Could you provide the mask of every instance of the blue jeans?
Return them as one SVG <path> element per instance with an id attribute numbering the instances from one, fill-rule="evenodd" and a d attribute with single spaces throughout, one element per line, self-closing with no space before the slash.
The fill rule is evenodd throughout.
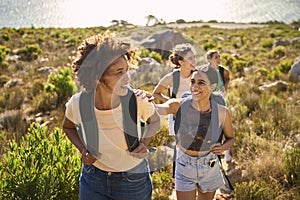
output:
<path id="1" fill-rule="evenodd" d="M 152 185 L 150 177 L 149 169 L 147 160 L 145 160 L 136 167 L 126 172 L 108 172 L 101 170 L 96 167 L 92 165 L 83 165 L 82 172 L 80 176 L 80 200 L 123 200 L 127 199 L 134 200 L 151 200 L 152 190 Z"/>

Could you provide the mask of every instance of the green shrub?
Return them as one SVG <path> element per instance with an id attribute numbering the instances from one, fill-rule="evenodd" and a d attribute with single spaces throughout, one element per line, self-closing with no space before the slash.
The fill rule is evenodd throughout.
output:
<path id="1" fill-rule="evenodd" d="M 162 59 L 163 60 L 161 55 L 158 53 L 154 51 L 151 51 L 151 53 L 148 49 L 142 48 L 139 56 L 142 58 L 144 58 L 148 57 L 152 58 L 157 61 L 157 62 L 162 63 Z"/>
<path id="2" fill-rule="evenodd" d="M 0 164 L 0 172 L 1 178 L 0 191 L 1 189 L 0 199 L 78 199 L 78 194 L 79 188 L 78 181 L 81 168 L 80 159 L 75 148 L 69 141 L 64 138 L 64 134 L 60 129 L 56 129 L 50 134 L 45 127 L 41 127 L 35 123 L 30 126 L 26 135 L 19 144 L 14 141 L 10 141 L 7 153 L 3 155 L 3 159 Z"/>
<path id="3" fill-rule="evenodd" d="M 24 102 L 25 97 L 23 88 L 18 87 L 15 87 L 11 88 L 2 90 L 2 95 L 0 98 L 0 106 L 1 108 L 9 110 L 14 109 L 21 109 L 22 106 Z"/>
<path id="4" fill-rule="evenodd" d="M 45 90 L 46 92 L 55 93 L 57 96 L 56 107 L 60 106 L 58 105 L 65 102 L 70 96 L 78 91 L 77 87 L 75 83 L 72 79 L 72 73 L 71 69 L 67 67 L 63 68 L 59 67 L 58 70 L 58 74 L 53 73 L 49 75 L 47 83 L 45 86 Z"/>
<path id="5" fill-rule="evenodd" d="M 26 46 L 22 48 L 17 51 L 17 55 L 20 55 L 22 60 L 31 61 L 37 59 L 39 55 L 42 55 L 42 51 L 38 45 L 34 44 L 32 45 L 26 45 Z"/>
<path id="6" fill-rule="evenodd" d="M 235 184 L 235 188 L 234 195 L 235 199 L 242 200 L 253 200 L 258 199 L 256 200 L 271 199 L 269 200 L 274 199 L 278 196 L 279 192 L 279 189 L 276 183 L 267 183 L 263 181 L 259 180 L 255 180 L 255 181 L 244 182 L 238 183 Z"/>
<path id="7" fill-rule="evenodd" d="M 218 45 L 213 42 L 208 42 L 204 44 L 203 47 L 204 50 L 207 51 L 210 49 L 215 49 L 217 46 Z"/>
<path id="8" fill-rule="evenodd" d="M 152 51 L 149 55 L 149 57 L 154 59 L 155 60 L 160 63 L 162 63 L 162 56 L 158 53 L 154 51 Z"/>
<path id="9" fill-rule="evenodd" d="M 263 40 L 263 42 L 262 47 L 265 48 L 271 48 L 273 45 L 273 40 L 271 39 L 267 39 Z"/>
<path id="10" fill-rule="evenodd" d="M 0 75 L 0 87 L 3 87 L 5 83 L 9 81 L 10 78 L 6 75 Z"/>
<path id="11" fill-rule="evenodd" d="M 139 56 L 142 58 L 149 57 L 150 51 L 148 49 L 144 48 L 142 48 Z"/>
<path id="12" fill-rule="evenodd" d="M 300 148 L 296 148 L 298 147 L 294 148 L 285 152 L 284 159 L 284 167 L 286 171 L 288 181 L 291 186 L 294 186 L 299 189 L 298 191 L 300 196 L 300 156 Z"/>
<path id="13" fill-rule="evenodd" d="M 284 47 L 282 46 L 279 46 L 275 47 L 272 51 L 272 56 L 275 58 L 281 58 L 286 55 L 286 51 Z"/>
<path id="14" fill-rule="evenodd" d="M 10 51 L 10 49 L 5 46 L 0 45 L 0 66 L 1 66 L 3 61 L 5 60 L 7 54 L 8 55 Z"/>
<path id="15" fill-rule="evenodd" d="M 32 102 L 32 106 L 34 111 L 37 112 L 45 112 L 49 111 L 53 109 L 55 109 L 56 105 L 55 97 L 52 96 L 54 95 L 44 92 L 41 93 L 33 97 Z"/>
<path id="16" fill-rule="evenodd" d="M 233 66 L 235 59 L 231 54 L 225 53 L 221 53 L 220 58 L 221 56 L 221 64 L 223 64 L 225 66 L 229 67 L 230 71 L 233 67 Z"/>
<path id="17" fill-rule="evenodd" d="M 275 68 L 275 70 L 277 70 L 283 73 L 287 74 L 290 70 L 293 63 L 293 61 L 289 60 L 281 60 L 279 66 L 278 64 Z"/>
<path id="18" fill-rule="evenodd" d="M 6 34 L 2 34 L 2 36 L 3 40 L 8 41 L 10 40 L 10 35 Z"/>
<path id="19" fill-rule="evenodd" d="M 154 172 L 151 177 L 152 177 L 152 181 L 154 192 L 152 198 L 152 199 L 157 200 L 167 200 L 169 199 L 169 195 L 172 193 L 172 189 L 173 181 L 172 175 L 166 167 L 167 171 L 163 169 L 158 172 Z"/>
<path id="20" fill-rule="evenodd" d="M 244 69 L 247 65 L 247 62 L 238 60 L 234 61 L 232 69 L 233 71 L 239 74 L 239 76 L 243 75 L 244 73 Z"/>

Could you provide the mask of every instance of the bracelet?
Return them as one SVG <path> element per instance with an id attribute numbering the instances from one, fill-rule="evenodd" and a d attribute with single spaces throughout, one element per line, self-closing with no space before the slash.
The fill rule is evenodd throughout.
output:
<path id="1" fill-rule="evenodd" d="M 81 153 L 83 155 L 87 156 L 89 153 L 89 151 L 85 148 L 84 148 Z M 84 154 L 84 152 L 85 152 L 85 153 Z"/>

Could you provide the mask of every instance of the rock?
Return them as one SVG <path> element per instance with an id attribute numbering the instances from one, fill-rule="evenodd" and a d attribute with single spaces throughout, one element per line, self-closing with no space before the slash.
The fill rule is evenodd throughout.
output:
<path id="1" fill-rule="evenodd" d="M 23 85 L 24 83 L 22 79 L 21 79 L 15 78 L 17 79 L 12 79 L 5 83 L 4 86 L 5 88 L 9 88 L 13 87 L 17 85 Z"/>
<path id="2" fill-rule="evenodd" d="M 37 72 L 41 73 L 45 73 L 48 74 L 53 73 L 57 74 L 57 69 L 56 69 L 52 67 L 43 67 L 38 69 L 37 68 Z"/>
<path id="3" fill-rule="evenodd" d="M 158 63 L 155 59 L 147 57 L 145 58 L 143 58 L 138 61 L 138 65 L 139 65 L 138 71 L 142 71 L 143 73 L 148 72 L 150 72 L 155 71 L 160 72 L 162 71 L 162 67 L 161 67 L 160 63 Z"/>
<path id="4" fill-rule="evenodd" d="M 156 171 L 167 166 L 168 165 L 172 164 L 173 160 L 174 150 L 171 148 L 167 146 L 158 146 L 155 151 L 149 153 L 148 157 L 150 169 L 152 171 Z"/>
<path id="5" fill-rule="evenodd" d="M 294 45 L 295 44 L 297 44 L 300 39 L 300 37 L 299 37 L 292 39 L 291 43 Z"/>
<path id="6" fill-rule="evenodd" d="M 287 89 L 288 83 L 287 83 L 284 81 L 279 80 L 279 81 L 274 82 L 270 84 L 266 84 L 259 87 L 260 90 L 273 89 L 277 89 L 277 91 L 286 91 Z"/>
<path id="7" fill-rule="evenodd" d="M 286 46 L 290 44 L 290 41 L 288 40 L 275 40 L 273 44 L 273 48 L 274 48 L 278 46 Z"/>
<path id="8" fill-rule="evenodd" d="M 163 30 L 156 33 L 151 36 L 150 36 L 143 41 L 142 41 L 141 45 L 151 51 L 155 51 L 161 54 L 163 58 L 167 58 L 167 55 L 168 57 L 170 51 L 178 44 L 186 43 L 187 42 L 183 35 L 177 31 L 168 29 L 167 30 Z"/>
<path id="9" fill-rule="evenodd" d="M 300 80 L 300 57 L 298 57 L 295 62 L 291 67 L 290 71 L 289 72 L 289 80 L 295 82 L 299 82 Z"/>

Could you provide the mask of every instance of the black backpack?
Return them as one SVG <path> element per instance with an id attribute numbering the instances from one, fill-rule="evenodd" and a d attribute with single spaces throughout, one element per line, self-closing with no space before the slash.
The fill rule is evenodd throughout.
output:
<path id="1" fill-rule="evenodd" d="M 82 121 L 82 125 L 78 127 L 78 132 L 81 139 L 83 141 L 83 135 L 82 128 L 84 128 L 86 137 L 86 147 L 89 152 L 96 156 L 100 153 L 98 153 L 99 146 L 98 141 L 98 126 L 95 115 L 94 106 L 94 93 L 90 92 L 83 91 L 80 96 L 79 106 L 80 110 L 80 113 Z M 134 150 L 139 144 L 139 140 L 137 126 L 137 101 L 134 92 L 130 89 L 128 89 L 127 95 L 120 97 L 121 101 L 123 120 L 124 134 L 128 148 L 130 152 Z M 145 123 L 141 123 L 141 127 L 145 125 Z"/>
<path id="2" fill-rule="evenodd" d="M 224 67 L 220 66 L 218 66 L 218 70 L 220 74 L 224 85 L 225 85 L 225 81 L 224 72 Z"/>
<path id="3" fill-rule="evenodd" d="M 170 95 L 171 98 L 176 98 L 176 95 L 178 91 L 180 82 L 180 72 L 179 70 L 175 70 L 172 72 L 173 80 L 173 86 L 172 93 Z"/>

